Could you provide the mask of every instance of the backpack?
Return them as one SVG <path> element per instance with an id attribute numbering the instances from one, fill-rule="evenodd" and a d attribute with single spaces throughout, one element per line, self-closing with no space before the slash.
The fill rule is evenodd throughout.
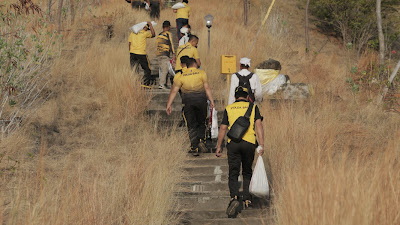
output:
<path id="1" fill-rule="evenodd" d="M 255 97 L 250 84 L 250 80 L 254 74 L 255 73 L 250 72 L 250 74 L 246 76 L 241 76 L 240 74 L 236 73 L 235 74 L 239 80 L 239 85 L 237 86 L 241 86 L 247 88 L 248 92 L 249 92 L 250 102 L 254 103 L 253 102 L 255 101 Z"/>

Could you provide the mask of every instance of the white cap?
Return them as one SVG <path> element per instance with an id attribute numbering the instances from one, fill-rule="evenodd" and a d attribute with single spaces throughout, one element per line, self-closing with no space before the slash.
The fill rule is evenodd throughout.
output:
<path id="1" fill-rule="evenodd" d="M 183 27 L 180 29 L 180 33 L 187 34 L 185 33 L 189 33 L 187 32 L 189 31 L 187 27 Z"/>
<path id="2" fill-rule="evenodd" d="M 250 66 L 251 59 L 245 57 L 240 59 L 240 64 L 247 66 L 251 67 Z"/>

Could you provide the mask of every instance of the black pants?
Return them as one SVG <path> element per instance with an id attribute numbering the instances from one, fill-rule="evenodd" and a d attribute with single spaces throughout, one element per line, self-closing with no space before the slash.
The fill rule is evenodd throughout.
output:
<path id="1" fill-rule="evenodd" d="M 229 171 L 229 179 L 228 183 L 230 191 L 230 195 L 233 199 L 235 196 L 239 196 L 239 186 L 238 179 L 240 172 L 240 168 L 242 164 L 243 186 L 243 200 L 250 200 L 251 198 L 249 191 L 249 187 L 252 175 L 252 165 L 254 160 L 255 150 L 255 145 L 248 142 L 242 140 L 242 141 L 238 143 L 231 141 L 227 146 L 228 151 L 227 153 L 228 157 Z"/>
<path id="2" fill-rule="evenodd" d="M 131 68 L 132 68 L 138 64 L 140 64 L 142 68 L 144 71 L 143 84 L 148 85 L 151 83 L 151 73 L 150 64 L 147 55 L 140 55 L 132 53 L 130 53 L 130 60 Z M 138 71 L 138 66 L 136 69 L 137 73 Z"/>
<path id="3" fill-rule="evenodd" d="M 204 141 L 205 140 L 207 109 L 208 105 L 206 100 L 202 101 L 198 101 L 187 103 L 185 103 L 183 108 L 184 118 L 186 122 L 192 150 L 197 148 L 200 141 Z"/>
<path id="4" fill-rule="evenodd" d="M 150 8 L 151 6 L 150 17 L 153 19 L 159 19 L 160 17 L 160 11 L 161 5 L 160 7 L 159 1 L 150 1 Z"/>
<path id="5" fill-rule="evenodd" d="M 180 34 L 180 29 L 184 26 L 182 25 L 188 24 L 188 21 L 190 20 L 182 18 L 178 18 L 177 20 L 176 18 L 177 30 L 178 43 L 181 37 Z"/>

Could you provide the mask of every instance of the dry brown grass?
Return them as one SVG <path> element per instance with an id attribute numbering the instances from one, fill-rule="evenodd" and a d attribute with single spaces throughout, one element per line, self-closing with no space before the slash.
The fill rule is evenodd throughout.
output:
<path id="1" fill-rule="evenodd" d="M 101 7 L 84 14 L 75 28 L 85 28 L 87 32 L 66 34 L 65 52 L 55 61 L 51 71 L 54 77 L 49 88 L 52 95 L 18 133 L 0 142 L 0 150 L 13 160 L 0 162 L 2 167 L 1 186 L 0 222 L 6 224 L 175 224 L 177 219 L 170 212 L 174 206 L 173 191 L 182 174 L 180 168 L 184 159 L 183 153 L 187 140 L 179 138 L 186 135 L 177 131 L 158 132 L 152 122 L 143 122 L 142 112 L 148 101 L 148 96 L 138 89 L 137 75 L 130 71 L 127 47 L 128 27 L 140 21 L 149 20 L 144 12 L 131 11 L 124 1 L 109 0 Z M 345 81 L 350 65 L 354 64 L 348 53 L 336 46 L 334 40 L 326 42 L 326 38 L 313 33 L 312 42 L 316 52 L 307 57 L 304 53 L 302 29 L 298 24 L 302 17 L 294 8 L 294 2 L 278 3 L 271 16 L 251 55 L 253 66 L 270 57 L 281 61 L 284 73 L 290 75 L 293 82 L 307 82 L 316 87 L 317 95 L 303 103 L 289 103 L 274 107 L 265 102 L 260 108 L 264 117 L 266 161 L 274 195 L 273 210 L 275 224 L 399 224 L 400 213 L 399 118 L 397 114 L 386 113 L 352 94 Z M 241 26 L 241 1 L 192 1 L 193 16 L 190 20 L 193 32 L 200 37 L 199 53 L 216 98 L 224 98 L 224 77 L 219 72 L 220 54 L 235 54 L 238 59 L 246 55 L 269 2 L 258 1 L 252 9 L 248 28 Z M 202 18 L 208 13 L 215 15 L 215 24 L 212 29 L 212 49 L 207 53 L 207 32 Z M 105 42 L 104 24 L 114 23 L 115 38 Z M 174 14 L 169 10 L 162 12 L 159 23 L 168 18 L 174 25 Z M 148 50 L 150 58 L 155 57 L 155 40 L 151 39 Z M 20 162 L 15 170 L 11 168 L 16 159 Z M 157 25 L 156 34 L 162 29 Z M 360 65 L 369 60 L 363 58 Z"/>

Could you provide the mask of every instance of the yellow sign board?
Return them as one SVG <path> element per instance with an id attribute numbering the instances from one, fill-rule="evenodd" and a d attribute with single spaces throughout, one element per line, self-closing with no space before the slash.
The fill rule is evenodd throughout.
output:
<path id="1" fill-rule="evenodd" d="M 236 72 L 236 56 L 234 55 L 222 55 L 221 58 L 221 73 L 224 74 L 231 74 Z"/>

